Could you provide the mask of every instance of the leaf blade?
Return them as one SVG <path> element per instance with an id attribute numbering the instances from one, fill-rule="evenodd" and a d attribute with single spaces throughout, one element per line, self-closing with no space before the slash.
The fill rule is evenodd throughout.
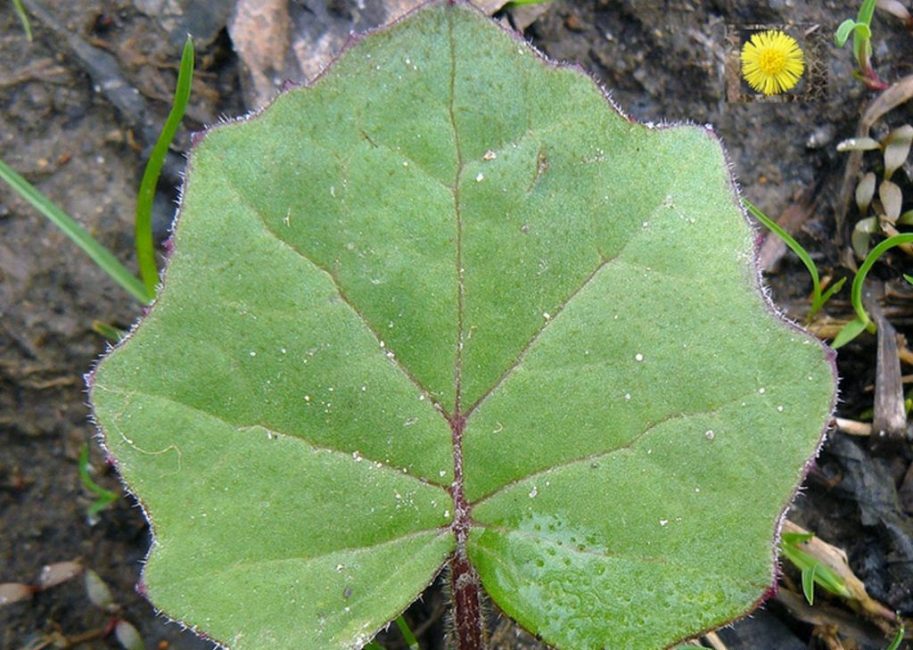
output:
<path id="1" fill-rule="evenodd" d="M 751 265 L 751 231 L 740 214 L 719 146 L 703 129 L 650 129 L 630 123 L 612 110 L 597 86 L 574 71 L 549 66 L 465 5 L 440 2 L 358 43 L 312 87 L 284 95 L 255 120 L 218 128 L 195 149 L 164 289 L 152 313 L 99 369 L 91 397 L 125 477 L 143 497 L 155 523 L 157 544 L 149 563 L 150 592 L 159 605 L 203 627 L 218 619 L 218 637 L 241 647 L 262 647 L 282 627 L 315 647 L 347 648 L 365 644 L 382 622 L 396 617 L 453 552 L 467 551 L 496 602 L 551 643 L 586 647 L 613 638 L 660 647 L 747 611 L 772 580 L 775 529 L 832 403 L 834 377 L 821 348 L 771 315 Z M 572 550 L 551 561 L 524 528 L 559 519 L 562 535 L 582 533 L 585 548 L 627 546 L 621 583 L 670 588 L 674 595 L 659 608 L 670 623 L 636 626 L 607 604 L 566 607 L 593 588 L 601 561 Z M 709 587 L 707 558 L 720 541 L 700 539 L 694 555 L 682 551 L 699 526 L 695 486 L 723 508 L 727 526 L 742 525 L 750 534 L 741 547 L 751 558 L 722 586 Z M 657 485 L 640 526 L 655 544 L 677 540 L 662 553 L 636 555 L 616 519 L 605 518 L 609 487 L 629 494 Z M 556 591 L 563 626 L 553 624 L 525 560 L 532 552 L 553 573 L 568 558 L 575 588 Z M 327 606 L 288 610 L 291 570 L 267 539 L 317 563 L 297 575 Z M 380 548 L 356 580 L 339 583 L 334 562 L 348 548 Z M 663 469 L 685 474 L 711 444 L 717 471 L 682 493 Z M 464 488 L 472 506 L 468 549 L 456 549 L 452 528 L 457 488 Z M 230 569 L 245 562 L 282 565 L 277 578 Z M 208 559 L 188 543 L 201 529 L 220 556 Z M 628 463 L 631 471 L 592 473 L 593 453 L 605 464 Z M 282 505 L 274 522 L 250 506 L 265 501 Z M 783 463 L 758 468 L 773 441 Z M 626 415 L 625 386 L 634 380 L 635 413 Z M 749 480 L 752 469 L 772 484 L 762 495 Z M 749 503 L 747 515 L 734 506 L 727 482 Z M 219 491 L 235 481 L 242 506 Z M 227 575 L 215 587 L 205 577 L 220 570 Z M 684 508 L 665 520 L 662 504 Z M 454 484 L 454 462 L 464 471 L 462 485 Z M 171 586 L 192 565 L 192 576 L 172 590 Z M 349 599 L 369 592 L 356 612 Z M 638 560 L 669 556 L 668 566 Z M 697 620 L 689 605 L 708 605 Z M 567 512 L 581 494 L 588 505 Z M 584 112 L 569 116 L 569 98 Z M 222 521 L 203 526 L 203 513 Z"/>

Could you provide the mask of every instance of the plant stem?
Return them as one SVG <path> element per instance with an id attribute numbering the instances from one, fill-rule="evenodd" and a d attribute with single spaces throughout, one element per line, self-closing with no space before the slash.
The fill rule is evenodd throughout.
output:
<path id="1" fill-rule="evenodd" d="M 453 607 L 454 630 L 457 650 L 486 650 L 485 626 L 481 602 L 481 584 L 477 573 L 469 560 L 466 549 L 470 527 L 470 507 L 463 490 L 462 437 L 466 419 L 459 412 L 459 407 L 457 403 L 457 412 L 450 420 L 454 446 L 454 481 L 451 489 L 455 510 L 453 528 L 456 538 L 456 550 L 450 561 L 451 596 Z"/>
<path id="2" fill-rule="evenodd" d="M 457 650 L 486 650 L 484 623 L 481 607 L 481 587 L 477 573 L 470 563 L 464 549 L 460 549 L 455 553 L 450 562 L 451 570 L 451 587 L 454 623 L 454 629 Z"/>

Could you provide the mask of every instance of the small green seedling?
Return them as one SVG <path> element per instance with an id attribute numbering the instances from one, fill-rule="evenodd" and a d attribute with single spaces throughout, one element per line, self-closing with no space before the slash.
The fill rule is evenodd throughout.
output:
<path id="1" fill-rule="evenodd" d="M 808 323 L 817 314 L 833 295 L 839 291 L 845 283 L 846 278 L 842 278 L 823 291 L 818 270 L 807 251 L 785 230 L 777 223 L 747 199 L 742 199 L 743 203 L 751 215 L 759 221 L 772 232 L 782 239 L 787 246 L 798 256 L 807 269 L 812 281 L 812 296 L 811 305 L 806 319 Z"/>
<path id="2" fill-rule="evenodd" d="M 106 248 L 93 238 L 85 228 L 4 162 L 0 159 L 0 179 L 8 183 L 13 190 L 55 225 L 89 256 L 111 278 L 142 304 L 149 304 L 154 299 L 158 278 L 155 260 L 151 218 L 155 189 L 168 148 L 182 119 L 188 102 L 193 72 L 194 53 L 192 39 L 188 36 L 183 49 L 174 101 L 166 123 L 154 147 L 144 173 L 137 201 L 135 228 L 135 244 L 142 280 L 138 279 Z M 98 324 L 99 332 L 111 339 L 115 333 L 103 324 Z"/>
<path id="3" fill-rule="evenodd" d="M 801 582 L 804 595 L 810 605 L 814 605 L 814 588 L 815 584 L 831 593 L 842 597 L 846 597 L 851 594 L 838 574 L 801 548 L 801 544 L 808 541 L 815 536 L 811 533 L 803 533 L 787 532 L 782 534 L 780 548 L 782 555 L 798 568 L 801 573 Z"/>
<path id="4" fill-rule="evenodd" d="M 194 50 L 192 40 L 188 36 L 183 47 L 176 88 L 171 109 L 161 132 L 153 148 L 144 172 L 137 198 L 135 225 L 135 236 L 137 259 L 141 278 L 149 294 L 154 295 L 158 286 L 159 278 L 154 249 L 152 226 L 152 212 L 156 187 L 169 147 L 181 124 L 190 96 L 194 66 Z"/>
<path id="5" fill-rule="evenodd" d="M 32 42 L 33 38 L 31 26 L 27 13 L 22 3 L 22 0 L 11 0 L 13 8 L 22 26 L 24 32 L 28 41 Z"/>
<path id="6" fill-rule="evenodd" d="M 484 592 L 503 612 L 556 648 L 667 648 L 749 613 L 773 584 L 777 524 L 818 445 L 835 399 L 832 354 L 818 341 L 779 318 L 761 293 L 754 267 L 752 229 L 743 217 L 720 144 L 708 130 L 690 126 L 650 128 L 620 116 L 596 83 L 576 69 L 555 66 L 465 2 L 441 0 L 355 42 L 313 85 L 284 93 L 259 115 L 212 129 L 193 149 L 165 283 L 149 314 L 99 365 L 90 382 L 95 415 L 119 470 L 149 512 L 156 536 L 143 578 L 155 606 L 234 649 L 362 649 L 448 566 L 456 648 L 485 648 Z"/>
<path id="7" fill-rule="evenodd" d="M 887 251 L 896 246 L 913 243 L 913 233 L 895 235 L 879 243 L 868 255 L 854 277 L 851 287 L 851 300 L 856 316 L 842 328 L 833 342 L 832 347 L 836 349 L 845 345 L 855 339 L 864 331 L 875 333 L 876 327 L 869 317 L 863 304 L 862 295 L 864 281 L 868 273 L 877 260 Z"/>
<path id="8" fill-rule="evenodd" d="M 837 46 L 842 48 L 852 34 L 853 40 L 853 53 L 857 63 L 857 69 L 853 74 L 872 90 L 884 90 L 888 85 L 878 75 L 871 64 L 872 47 L 871 42 L 871 24 L 877 0 L 863 0 L 855 20 L 849 18 L 840 24 L 835 34 L 835 42 Z"/>
<path id="9" fill-rule="evenodd" d="M 116 492 L 107 489 L 97 484 L 91 476 L 88 445 L 84 444 L 80 451 L 78 462 L 78 473 L 82 484 L 84 488 L 95 496 L 95 499 L 90 505 L 87 510 L 87 515 L 90 522 L 96 521 L 99 513 L 108 507 L 117 500 L 118 496 Z"/>

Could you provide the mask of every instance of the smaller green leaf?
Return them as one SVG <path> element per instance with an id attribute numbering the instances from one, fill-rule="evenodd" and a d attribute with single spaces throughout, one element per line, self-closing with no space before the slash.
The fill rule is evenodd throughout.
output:
<path id="1" fill-rule="evenodd" d="M 857 17 L 857 23 L 863 27 L 868 27 L 871 23 L 876 5 L 876 0 L 864 0 L 861 5 Z M 870 37 L 870 31 L 866 37 Z"/>
<path id="2" fill-rule="evenodd" d="M 858 37 L 861 41 L 869 41 L 871 38 L 871 30 L 869 26 L 865 24 L 861 23 L 857 23 L 854 27 L 854 37 Z"/>
<path id="3" fill-rule="evenodd" d="M 809 533 L 787 532 L 782 533 L 782 542 L 785 544 L 796 545 L 810 540 L 814 537 L 814 533 L 808 532 Z"/>
<path id="4" fill-rule="evenodd" d="M 894 223 L 900 215 L 903 198 L 901 189 L 898 185 L 888 180 L 883 180 L 879 187 L 879 197 L 884 211 L 884 215 L 886 219 Z"/>
<path id="5" fill-rule="evenodd" d="M 838 47 L 842 47 L 845 45 L 856 26 L 856 22 L 852 19 L 845 19 L 839 26 L 835 34 L 835 42 Z"/>
<path id="6" fill-rule="evenodd" d="M 877 179 L 873 172 L 867 172 L 859 182 L 855 191 L 855 198 L 860 214 L 864 216 L 867 212 L 874 195 Z"/>
<path id="7" fill-rule="evenodd" d="M 840 331 L 831 344 L 832 348 L 837 349 L 845 345 L 853 340 L 861 334 L 867 328 L 868 322 L 857 318 L 847 323 Z"/>
<path id="8" fill-rule="evenodd" d="M 913 275 L 907 274 L 903 274 L 903 276 L 908 283 L 913 284 Z"/>
<path id="9" fill-rule="evenodd" d="M 816 563 L 810 567 L 801 571 L 801 578 L 803 593 L 809 605 L 814 605 L 814 587 L 817 570 L 820 564 Z"/>
<path id="10" fill-rule="evenodd" d="M 913 126 L 906 124 L 892 131 L 885 140 L 884 147 L 884 177 L 886 181 L 890 179 L 894 172 L 906 161 L 913 143 Z"/>
<path id="11" fill-rule="evenodd" d="M 815 312 L 825 305 L 833 295 L 840 291 L 846 282 L 847 278 L 843 277 L 829 287 L 821 296 L 820 304 L 817 305 L 813 304 L 812 308 Z"/>
<path id="12" fill-rule="evenodd" d="M 856 223 L 851 234 L 851 245 L 856 256 L 860 259 L 864 259 L 870 250 L 871 238 L 873 234 L 880 232 L 880 224 L 877 217 L 872 216 L 861 220 Z"/>

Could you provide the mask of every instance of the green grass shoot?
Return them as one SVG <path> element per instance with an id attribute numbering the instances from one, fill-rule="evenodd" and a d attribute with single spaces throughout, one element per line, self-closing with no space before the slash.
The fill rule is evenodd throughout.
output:
<path id="1" fill-rule="evenodd" d="M 887 646 L 886 650 L 898 650 L 904 638 L 905 632 L 905 626 L 901 624 L 895 636 L 889 646 Z"/>
<path id="2" fill-rule="evenodd" d="M 90 520 L 95 518 L 100 512 L 112 504 L 118 497 L 117 493 L 102 487 L 95 482 L 91 476 L 89 470 L 89 449 L 87 444 L 83 444 L 78 459 L 78 472 L 82 486 L 96 497 L 87 510 L 87 514 Z"/>
<path id="3" fill-rule="evenodd" d="M 853 340 L 864 331 L 875 332 L 876 327 L 869 317 L 863 305 L 862 294 L 864 281 L 868 273 L 877 260 L 887 251 L 892 248 L 904 244 L 913 243 L 913 233 L 905 233 L 892 236 L 881 242 L 870 251 L 854 277 L 851 289 L 851 301 L 857 317 L 845 325 L 838 334 L 831 346 L 836 349 L 848 343 Z"/>
<path id="4" fill-rule="evenodd" d="M 813 537 L 812 533 L 783 533 L 780 546 L 782 554 L 800 570 L 803 592 L 807 601 L 810 605 L 814 605 L 814 588 L 816 584 L 830 593 L 846 598 L 850 593 L 841 577 L 835 572 L 808 553 L 801 549 L 799 545 Z"/>
<path id="5" fill-rule="evenodd" d="M 158 180 L 170 145 L 182 121 L 190 95 L 194 66 L 194 50 L 192 40 L 189 35 L 184 44 L 173 103 L 165 124 L 153 148 L 142 178 L 137 198 L 135 224 L 135 242 L 137 258 L 140 275 L 147 291 L 154 297 L 159 279 L 155 256 L 152 228 L 152 210 Z"/>
<path id="6" fill-rule="evenodd" d="M 53 223 L 78 246 L 103 270 L 129 293 L 142 303 L 149 304 L 155 296 L 133 274 L 122 265 L 110 251 L 95 240 L 84 227 L 64 212 L 36 188 L 0 159 L 0 178 L 7 183 L 25 200 Z"/>
<path id="7" fill-rule="evenodd" d="M 415 636 L 402 615 L 396 619 L 396 624 L 410 650 L 420 650 L 419 644 Z"/>
<path id="8" fill-rule="evenodd" d="M 28 41 L 32 42 L 33 38 L 30 21 L 21 0 L 12 0 L 12 4 L 15 12 L 22 26 L 24 32 Z"/>
<path id="9" fill-rule="evenodd" d="M 395 620 L 395 622 L 407 645 L 410 650 L 420 650 L 420 646 L 414 634 L 402 615 Z M 365 646 L 363 650 L 385 650 L 381 644 L 372 641 Z"/>
<path id="10" fill-rule="evenodd" d="M 125 332 L 105 322 L 94 319 L 91 325 L 91 329 L 108 340 L 113 343 L 117 343 L 125 336 Z"/>
<path id="11" fill-rule="evenodd" d="M 827 290 L 822 292 L 822 288 L 819 273 L 816 266 L 807 251 L 786 231 L 777 223 L 771 219 L 756 206 L 747 199 L 743 199 L 743 203 L 750 213 L 768 229 L 782 239 L 787 246 L 796 254 L 808 270 L 813 286 L 811 304 L 807 318 L 810 321 L 835 293 L 841 289 L 847 278 L 842 278 L 831 286 Z"/>
<path id="12" fill-rule="evenodd" d="M 852 33 L 853 39 L 853 52 L 861 69 L 865 66 L 865 62 L 869 59 L 871 50 L 871 23 L 877 0 L 864 0 L 860 7 L 855 20 L 847 19 L 840 24 L 835 34 L 835 42 L 838 47 L 843 47 Z"/>

